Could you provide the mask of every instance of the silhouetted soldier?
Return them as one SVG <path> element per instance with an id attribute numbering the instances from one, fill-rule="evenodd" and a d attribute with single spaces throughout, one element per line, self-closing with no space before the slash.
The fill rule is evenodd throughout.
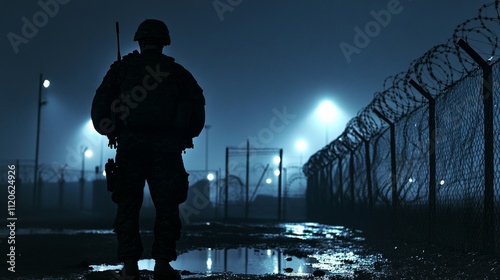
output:
<path id="1" fill-rule="evenodd" d="M 147 180 L 156 212 L 152 256 L 156 261 L 154 271 L 155 279 L 180 279 L 180 275 L 168 263 L 176 259 L 176 242 L 180 237 L 181 224 L 178 205 L 186 200 L 188 188 L 188 175 L 185 170 L 181 152 L 187 148 L 193 148 L 192 138 L 198 136 L 204 126 L 205 118 L 205 100 L 201 89 L 192 75 L 172 58 L 162 54 L 163 47 L 170 44 L 170 36 L 166 25 L 162 21 L 149 19 L 141 23 L 134 37 L 134 41 L 138 41 L 141 53 L 134 51 L 112 65 L 97 90 L 93 101 L 91 113 L 94 126 L 99 133 L 117 141 L 116 165 L 118 169 L 118 181 L 112 192 L 112 199 L 117 205 L 117 213 L 114 224 L 114 231 L 117 235 L 118 243 L 118 260 L 124 262 L 124 267 L 121 272 L 122 279 L 139 279 L 138 265 L 137 261 L 141 258 L 143 247 L 139 232 L 139 214 L 143 199 L 143 188 Z"/>

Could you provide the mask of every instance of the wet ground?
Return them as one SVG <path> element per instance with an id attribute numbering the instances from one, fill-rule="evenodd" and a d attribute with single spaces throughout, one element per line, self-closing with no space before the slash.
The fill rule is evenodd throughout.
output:
<path id="1" fill-rule="evenodd" d="M 230 224 L 213 222 L 192 224 L 184 228 L 182 240 L 178 244 L 179 259 L 171 265 L 181 273 L 183 279 L 500 279 L 500 270 L 498 260 L 495 256 L 485 256 L 475 253 L 466 253 L 421 243 L 410 243 L 378 238 L 355 229 L 314 223 L 288 223 Z M 91 230 L 87 229 L 69 230 L 65 229 L 19 228 L 16 237 L 16 273 L 8 272 L 4 261 L 1 265 L 0 279 L 112 279 L 112 273 L 122 268 L 115 258 L 116 246 L 115 235 L 108 229 Z M 144 231 L 142 235 L 145 249 L 144 258 L 139 262 L 142 279 L 152 279 L 153 260 L 149 259 L 152 236 L 151 231 Z"/>

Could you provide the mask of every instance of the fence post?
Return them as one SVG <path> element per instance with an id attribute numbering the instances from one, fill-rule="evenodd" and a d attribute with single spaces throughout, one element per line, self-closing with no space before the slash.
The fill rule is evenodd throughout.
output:
<path id="1" fill-rule="evenodd" d="M 325 196 L 326 189 L 328 186 L 327 167 L 323 167 L 317 172 L 319 173 L 318 196 L 319 196 L 317 200 L 318 202 L 316 205 L 316 212 L 321 214 L 317 214 L 317 215 L 323 222 L 325 219 L 324 214 L 325 213 L 321 210 L 326 208 L 328 202 L 326 197 Z"/>
<path id="2" fill-rule="evenodd" d="M 366 168 L 367 184 L 368 200 L 368 204 L 369 212 L 372 213 L 373 207 L 373 200 L 371 171 L 370 152 L 369 141 L 364 138 L 357 130 L 353 130 L 354 133 L 364 142 L 365 146 L 365 162 Z"/>
<path id="3" fill-rule="evenodd" d="M 326 181 L 325 188 L 323 193 L 325 205 L 323 205 L 324 209 L 327 209 L 332 210 L 333 198 L 333 189 L 332 191 L 333 186 L 332 173 L 333 168 L 332 163 L 328 163 L 324 168 L 326 171 Z"/>
<path id="4" fill-rule="evenodd" d="M 354 183 L 355 177 L 354 157 L 354 151 L 352 150 L 351 149 L 349 163 L 350 184 L 350 193 L 351 197 L 350 206 L 351 207 L 350 211 L 352 211 L 354 215 L 355 202 L 355 198 Z"/>
<path id="5" fill-rule="evenodd" d="M 249 141 L 247 138 L 246 153 L 246 170 L 245 189 L 245 220 L 248 220 L 249 214 L 249 177 L 250 151 L 250 146 Z"/>
<path id="6" fill-rule="evenodd" d="M 226 157 L 225 167 L 226 171 L 225 182 L 225 193 L 224 212 L 224 217 L 226 221 L 228 218 L 228 200 L 229 182 L 229 149 L 230 148 L 226 147 L 226 153 L 225 157 Z"/>
<path id="7" fill-rule="evenodd" d="M 349 186 L 349 191 L 351 198 L 349 202 L 349 208 L 351 222 L 354 216 L 354 206 L 355 202 L 354 195 L 354 151 L 345 142 L 341 141 L 342 144 L 348 149 L 350 153 L 349 160 L 349 181 L 350 179 Z"/>
<path id="8" fill-rule="evenodd" d="M 457 43 L 482 69 L 483 73 L 483 80 L 482 95 L 484 110 L 484 173 L 485 178 L 484 201 L 484 232 L 483 243 L 485 251 L 491 253 L 495 253 L 494 238 L 495 240 L 494 225 L 494 135 L 493 130 L 494 126 L 493 93 L 492 70 L 492 66 L 486 61 L 461 38 Z"/>
<path id="9" fill-rule="evenodd" d="M 338 164 L 339 180 L 339 184 L 337 188 L 337 192 L 339 196 L 340 215 L 342 216 L 344 211 L 344 189 L 343 184 L 344 186 L 344 180 L 342 172 L 342 159 L 340 156 L 338 159 L 339 163 Z"/>
<path id="10" fill-rule="evenodd" d="M 395 126 L 393 122 L 392 122 L 386 117 L 376 109 L 373 109 L 373 112 L 385 122 L 390 126 L 390 141 L 391 145 L 390 149 L 391 155 L 391 180 L 392 200 L 392 204 L 393 226 L 393 232 L 396 227 L 397 221 L 397 216 L 399 209 L 399 197 L 397 189 L 396 158 L 395 135 Z"/>
<path id="11" fill-rule="evenodd" d="M 429 192 L 428 196 L 429 204 L 429 240 L 433 242 L 435 237 L 436 223 L 436 156 L 435 152 L 436 146 L 436 139 L 435 134 L 436 128 L 435 99 L 429 93 L 413 80 L 410 80 L 410 84 L 421 94 L 429 101 L 429 117 L 428 121 L 429 131 Z"/>
<path id="12" fill-rule="evenodd" d="M 280 161 L 279 164 L 279 169 L 278 188 L 278 221 L 281 221 L 281 213 L 282 207 L 281 203 L 282 197 L 282 185 L 283 159 L 283 149 L 280 149 L 279 152 Z"/>

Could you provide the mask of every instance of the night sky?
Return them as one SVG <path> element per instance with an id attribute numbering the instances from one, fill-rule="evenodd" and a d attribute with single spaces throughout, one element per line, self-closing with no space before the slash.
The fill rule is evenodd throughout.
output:
<path id="1" fill-rule="evenodd" d="M 224 168 L 225 146 L 238 146 L 249 138 L 255 139 L 253 147 L 284 148 L 284 165 L 297 164 L 300 157 L 294 143 L 302 138 L 309 144 L 303 155 L 304 161 L 324 145 L 326 134 L 333 141 L 343 130 L 348 120 L 371 101 L 375 92 L 381 91 L 384 79 L 407 69 L 409 64 L 433 46 L 444 42 L 451 37 L 457 24 L 475 16 L 480 6 L 491 1 L 370 0 L 304 1 L 225 0 L 104 1 L 48 0 L 24 1 L 2 1 L 0 51 L 2 55 L 1 96 L 2 121 L 0 127 L 2 138 L 0 160 L 34 160 L 39 73 L 51 81 L 51 86 L 42 93 L 48 104 L 42 108 L 40 148 L 40 163 L 47 164 L 58 162 L 76 170 L 81 166 L 77 156 L 82 145 L 94 150 L 95 156 L 87 161 L 89 166 L 99 165 L 101 139 L 106 143 L 106 139 L 93 134 L 88 127 L 92 99 L 104 75 L 117 56 L 115 22 L 120 21 L 121 54 L 125 54 L 139 48 L 132 39 L 137 27 L 144 19 L 153 18 L 165 21 L 169 28 L 172 42 L 164 51 L 191 72 L 204 90 L 206 101 L 207 124 L 211 125 L 209 132 L 210 169 Z M 195 141 L 195 150 L 188 150 L 184 157 L 187 170 L 205 169 L 205 135 L 203 131 Z M 329 99 L 337 107 L 338 115 L 328 128 L 317 119 L 316 110 L 323 99 Z M 363 42 L 356 30 L 364 30 L 368 25 L 371 36 Z M 114 151 L 104 147 L 104 159 L 113 156 Z M 345 47 L 349 45 L 357 51 L 346 56 Z M 32 24 L 36 29 L 24 27 Z"/>

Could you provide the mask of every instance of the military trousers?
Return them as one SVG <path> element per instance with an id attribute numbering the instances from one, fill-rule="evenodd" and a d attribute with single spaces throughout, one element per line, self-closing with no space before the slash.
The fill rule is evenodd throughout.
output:
<path id="1" fill-rule="evenodd" d="M 156 260 L 164 260 L 171 261 L 176 259 L 176 241 L 180 239 L 181 225 L 179 214 L 179 204 L 186 200 L 188 187 L 188 174 L 185 170 L 181 150 L 169 147 L 169 139 L 164 135 L 136 133 L 122 133 L 119 138 L 116 159 L 119 181 L 112 193 L 112 199 L 117 205 L 117 211 L 113 227 L 118 241 L 118 248 L 117 253 L 119 261 L 139 260 L 142 256 L 144 247 L 141 240 L 139 214 L 143 203 L 145 182 L 147 182 L 156 213 L 154 228 L 154 239 L 152 249 L 152 258 Z"/>

